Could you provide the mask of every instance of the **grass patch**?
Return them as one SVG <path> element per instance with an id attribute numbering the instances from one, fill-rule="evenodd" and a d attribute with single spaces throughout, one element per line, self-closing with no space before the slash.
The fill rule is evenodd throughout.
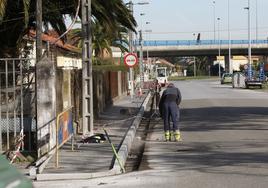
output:
<path id="1" fill-rule="evenodd" d="M 174 81 L 189 80 L 195 80 L 210 79 L 215 79 L 219 77 L 216 76 L 209 76 L 211 77 L 207 76 L 198 76 L 194 77 L 194 76 L 189 77 L 191 76 L 187 77 L 176 76 L 172 76 L 167 79 L 170 81 Z"/>

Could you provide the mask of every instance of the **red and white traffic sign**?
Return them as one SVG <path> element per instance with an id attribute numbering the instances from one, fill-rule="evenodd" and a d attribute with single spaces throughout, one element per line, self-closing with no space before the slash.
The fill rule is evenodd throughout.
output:
<path id="1" fill-rule="evenodd" d="M 135 53 L 128 53 L 128 54 L 124 56 L 124 62 L 126 66 L 131 67 L 135 66 L 138 62 L 138 59 Z"/>

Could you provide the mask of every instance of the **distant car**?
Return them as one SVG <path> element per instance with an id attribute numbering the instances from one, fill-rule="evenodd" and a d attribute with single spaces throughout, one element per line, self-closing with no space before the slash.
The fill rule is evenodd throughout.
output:
<path id="1" fill-rule="evenodd" d="M 224 73 L 221 78 L 221 84 L 223 84 L 232 83 L 232 77 L 233 75 L 229 73 Z"/>

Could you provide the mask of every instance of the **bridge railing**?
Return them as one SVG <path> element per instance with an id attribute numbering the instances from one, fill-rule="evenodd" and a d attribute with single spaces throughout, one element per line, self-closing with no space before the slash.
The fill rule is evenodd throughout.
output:
<path id="1" fill-rule="evenodd" d="M 185 46 L 204 45 L 219 45 L 219 43 L 222 45 L 228 45 L 230 41 L 226 40 L 219 40 L 221 41 L 215 40 L 199 40 L 201 41 L 193 40 L 151 40 L 149 41 L 143 41 L 143 45 L 146 46 Z M 231 40 L 230 42 L 232 45 L 235 44 L 248 44 L 248 40 Z M 256 44 L 268 44 L 268 40 L 252 40 L 251 42 L 253 45 Z M 139 45 L 139 42 L 135 41 L 135 45 Z"/>

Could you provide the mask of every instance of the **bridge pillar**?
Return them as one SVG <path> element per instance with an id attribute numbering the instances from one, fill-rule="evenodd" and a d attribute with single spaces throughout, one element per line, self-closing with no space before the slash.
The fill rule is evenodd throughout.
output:
<path id="1" fill-rule="evenodd" d="M 224 56 L 224 61 L 225 67 L 224 65 L 225 69 L 224 67 L 225 72 L 229 72 L 229 56 L 227 55 L 228 56 Z"/>
<path id="2" fill-rule="evenodd" d="M 208 68 L 208 75 L 211 76 L 211 66 L 214 65 L 214 61 L 218 60 L 217 59 L 217 57 L 215 56 L 208 56 L 208 61 L 210 66 Z"/>

